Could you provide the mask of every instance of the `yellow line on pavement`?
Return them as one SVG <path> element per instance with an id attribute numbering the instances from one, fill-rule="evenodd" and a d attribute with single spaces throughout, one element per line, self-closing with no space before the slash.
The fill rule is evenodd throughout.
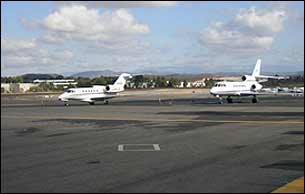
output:
<path id="1" fill-rule="evenodd" d="M 60 117 L 40 116 L 1 116 L 1 118 L 5 118 L 24 119 L 61 119 L 82 120 L 104 120 L 125 121 L 134 121 L 155 122 L 186 122 L 207 123 L 237 123 L 258 124 L 301 124 L 305 125 L 303 120 L 290 120 L 282 121 L 262 120 L 212 120 L 214 119 L 209 120 L 203 119 L 204 120 L 183 119 L 172 119 L 152 118 L 138 118 L 130 117 L 132 118 L 112 117 L 104 117 L 106 116 L 100 117 L 72 117 L 74 116 L 66 117 Z"/>
<path id="2" fill-rule="evenodd" d="M 273 193 L 304 193 L 304 177 L 297 179 L 287 184 L 282 187 L 279 188 L 272 192 Z"/>

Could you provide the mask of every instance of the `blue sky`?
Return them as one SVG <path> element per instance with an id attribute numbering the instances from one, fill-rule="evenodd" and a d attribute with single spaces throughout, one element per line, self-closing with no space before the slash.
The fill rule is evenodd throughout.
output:
<path id="1" fill-rule="evenodd" d="M 144 72 L 154 71 L 161 72 L 192 73 L 203 73 L 251 71 L 257 58 L 262 58 L 262 71 L 270 72 L 304 71 L 304 2 L 180 2 L 148 2 L 9 2 L 1 1 L 1 76 L 16 75 L 27 73 L 56 73 L 65 74 L 69 72 L 75 72 L 110 69 L 116 71 Z"/>

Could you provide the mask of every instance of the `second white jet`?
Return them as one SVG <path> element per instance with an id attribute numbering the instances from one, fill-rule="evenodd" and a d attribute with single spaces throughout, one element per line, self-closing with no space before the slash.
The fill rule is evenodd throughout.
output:
<path id="1" fill-rule="evenodd" d="M 257 97 L 257 95 L 268 94 L 274 94 L 272 93 L 264 92 L 263 87 L 260 83 L 263 82 L 267 81 L 269 79 L 288 79 L 288 77 L 272 76 L 268 76 L 262 75 L 260 74 L 261 70 L 261 59 L 258 59 L 254 69 L 252 75 L 246 75 L 242 76 L 242 81 L 236 82 L 232 82 L 226 81 L 218 82 L 211 88 L 210 93 L 218 98 L 220 103 L 224 103 L 222 101 L 222 97 L 226 96 L 227 97 L 227 101 L 228 103 L 232 103 L 233 101 L 231 97 L 236 96 L 253 96 L 252 103 L 256 103 L 258 102 Z"/>
<path id="2" fill-rule="evenodd" d="M 119 96 L 119 93 L 124 91 L 127 80 L 132 78 L 131 74 L 126 73 L 122 73 L 119 77 L 115 82 L 114 84 L 105 86 L 99 85 L 94 85 L 93 87 L 83 88 L 73 88 L 69 89 L 58 97 L 59 100 L 65 102 L 65 105 L 69 105 L 67 101 L 74 100 L 90 103 L 88 104 L 93 105 L 94 105 L 96 101 L 103 101 L 106 103 L 108 103 L 107 99 L 113 98 Z"/>

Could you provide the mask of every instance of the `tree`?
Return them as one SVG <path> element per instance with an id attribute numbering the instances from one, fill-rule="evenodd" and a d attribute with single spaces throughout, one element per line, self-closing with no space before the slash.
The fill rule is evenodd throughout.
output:
<path id="1" fill-rule="evenodd" d="M 177 86 L 178 84 L 179 86 L 179 80 L 172 78 L 171 77 L 168 83 L 167 87 L 172 88 Z"/>
<path id="2" fill-rule="evenodd" d="M 50 91 L 54 90 L 54 86 L 53 83 L 49 83 L 44 82 L 40 83 L 38 87 L 39 87 L 41 91 L 45 92 L 46 91 Z"/>
<path id="3" fill-rule="evenodd" d="M 24 81 L 22 77 L 20 76 L 16 76 L 18 77 L 15 77 L 14 81 L 15 79 L 15 83 L 23 83 Z"/>
<path id="4" fill-rule="evenodd" d="M 156 83 L 156 87 L 162 88 L 167 86 L 167 84 L 165 78 L 163 77 L 158 76 L 155 81 Z"/>
<path id="5" fill-rule="evenodd" d="M 78 79 L 77 77 L 77 82 L 78 82 L 77 86 L 80 87 L 90 87 L 92 85 L 91 82 L 90 78 L 85 78 L 79 77 Z"/>
<path id="6" fill-rule="evenodd" d="M 214 86 L 217 81 L 218 80 L 209 79 L 205 81 L 206 85 L 206 87 L 210 88 Z"/>
<path id="7" fill-rule="evenodd" d="M 64 76 L 60 75 L 58 75 L 54 78 L 57 79 L 64 79 Z"/>
<path id="8" fill-rule="evenodd" d="M 140 85 L 141 84 L 144 82 L 144 76 L 142 75 L 138 75 L 133 77 L 133 81 L 136 87 L 138 88 Z"/>
<path id="9" fill-rule="evenodd" d="M 104 77 L 100 76 L 102 77 L 96 78 L 95 78 L 91 81 L 92 85 L 106 85 L 107 83 Z"/>

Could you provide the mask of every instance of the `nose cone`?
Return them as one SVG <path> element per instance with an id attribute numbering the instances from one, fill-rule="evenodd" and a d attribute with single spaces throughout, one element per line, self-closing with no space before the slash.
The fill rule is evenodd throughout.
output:
<path id="1" fill-rule="evenodd" d="M 215 95 L 215 88 L 214 87 L 210 89 L 210 94 Z"/>
<path id="2" fill-rule="evenodd" d="M 65 101 L 65 94 L 62 94 L 58 96 L 58 100 L 61 101 Z"/>

